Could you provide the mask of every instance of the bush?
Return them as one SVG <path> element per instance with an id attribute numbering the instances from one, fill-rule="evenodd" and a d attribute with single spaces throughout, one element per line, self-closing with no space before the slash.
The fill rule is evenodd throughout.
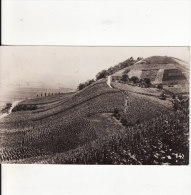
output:
<path id="1" fill-rule="evenodd" d="M 179 105 L 177 101 L 173 103 L 173 106 L 174 110 L 178 110 L 179 109 Z"/>
<path id="2" fill-rule="evenodd" d="M 151 86 L 151 82 L 150 78 L 144 78 L 144 81 L 149 88 Z"/>
<path id="3" fill-rule="evenodd" d="M 183 100 L 183 96 L 182 95 L 178 95 L 178 98 L 180 101 Z"/>
<path id="4" fill-rule="evenodd" d="M 95 82 L 94 79 L 90 79 L 92 80 L 89 80 L 84 83 L 80 83 L 78 87 L 78 90 L 82 90 L 84 88 L 88 86 L 94 82 Z"/>
<path id="5" fill-rule="evenodd" d="M 134 84 L 139 83 L 139 78 L 135 76 L 133 76 L 133 78 L 132 76 L 130 80 L 134 83 Z"/>
<path id="6" fill-rule="evenodd" d="M 119 113 L 119 111 L 116 107 L 114 110 L 114 116 L 117 116 Z"/>
<path id="7" fill-rule="evenodd" d="M 166 96 L 163 92 L 160 96 L 160 99 L 165 100 L 166 100 Z"/>
<path id="8" fill-rule="evenodd" d="M 123 126 L 127 126 L 128 124 L 128 123 L 127 119 L 123 117 L 124 118 L 121 118 L 120 122 L 121 122 Z"/>
<path id="9" fill-rule="evenodd" d="M 176 99 L 176 95 L 174 93 L 172 96 L 172 99 Z"/>
<path id="10" fill-rule="evenodd" d="M 160 84 L 156 87 L 161 90 L 163 89 L 163 85 L 161 84 Z"/>
<path id="11" fill-rule="evenodd" d="M 103 79 L 101 78 L 106 78 L 108 75 L 108 71 L 104 70 L 100 72 L 96 75 L 96 80 Z"/>
<path id="12" fill-rule="evenodd" d="M 122 77 L 122 79 L 120 79 L 124 82 L 126 82 L 130 79 L 129 78 L 127 74 L 123 74 Z"/>

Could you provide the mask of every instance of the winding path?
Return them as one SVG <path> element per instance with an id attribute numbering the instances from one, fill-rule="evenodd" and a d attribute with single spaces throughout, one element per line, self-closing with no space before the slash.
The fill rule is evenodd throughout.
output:
<path id="1" fill-rule="evenodd" d="M 124 95 L 126 96 L 124 104 L 124 114 L 128 113 L 127 112 L 128 100 L 128 96 L 126 92 L 127 91 L 122 90 Z M 107 79 L 107 83 L 106 81 L 107 85 L 111 88 L 113 88 L 111 85 L 111 78 L 112 80 L 111 76 L 108 76 Z"/>
<path id="2" fill-rule="evenodd" d="M 108 76 L 107 79 L 107 85 L 111 88 L 112 88 L 111 83 L 111 76 Z"/>

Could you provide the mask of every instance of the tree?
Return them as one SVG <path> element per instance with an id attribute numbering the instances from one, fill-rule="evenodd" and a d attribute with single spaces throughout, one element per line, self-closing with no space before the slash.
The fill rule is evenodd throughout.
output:
<path id="1" fill-rule="evenodd" d="M 103 79 L 101 78 L 106 78 L 107 75 L 108 77 L 108 72 L 105 70 L 104 70 L 100 72 L 96 75 L 96 80 Z"/>
<path id="2" fill-rule="evenodd" d="M 130 80 L 135 84 L 139 82 L 139 78 L 135 76 L 133 76 L 133 78 L 132 76 Z"/>
<path id="3" fill-rule="evenodd" d="M 130 79 L 129 78 L 127 74 L 123 74 L 122 77 L 122 79 L 120 79 L 124 82 L 126 82 Z"/>
<path id="4" fill-rule="evenodd" d="M 82 90 L 85 86 L 85 84 L 84 83 L 80 83 L 78 87 L 78 90 Z"/>
<path id="5" fill-rule="evenodd" d="M 161 84 L 160 84 L 156 87 L 161 90 L 163 89 L 163 85 Z"/>
<path id="6" fill-rule="evenodd" d="M 96 80 L 92 79 L 88 81 L 88 85 L 89 85 L 95 82 L 95 81 Z"/>
<path id="7" fill-rule="evenodd" d="M 151 82 L 150 78 L 144 78 L 144 81 L 149 88 L 151 86 Z"/>
<path id="8" fill-rule="evenodd" d="M 96 81 L 94 79 L 90 79 L 92 80 L 89 80 L 84 83 L 80 83 L 78 87 L 78 90 L 80 90 L 93 83 L 94 82 Z"/>
<path id="9" fill-rule="evenodd" d="M 138 61 L 139 61 L 143 59 L 142 57 L 138 57 L 137 60 Z"/>
<path id="10" fill-rule="evenodd" d="M 9 108 L 12 107 L 12 103 L 7 103 L 5 107 L 5 108 Z"/>
<path id="11" fill-rule="evenodd" d="M 129 60 L 132 61 L 134 61 L 134 58 L 131 56 Z"/>

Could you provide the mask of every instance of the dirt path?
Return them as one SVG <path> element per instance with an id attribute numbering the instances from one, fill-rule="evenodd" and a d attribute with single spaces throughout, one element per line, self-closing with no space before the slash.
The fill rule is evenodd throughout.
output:
<path id="1" fill-rule="evenodd" d="M 111 88 L 112 88 L 111 83 L 111 76 L 108 76 L 107 79 L 107 85 Z"/>
<path id="2" fill-rule="evenodd" d="M 128 113 L 127 112 L 128 99 L 128 97 L 126 97 L 124 107 L 124 114 Z"/>

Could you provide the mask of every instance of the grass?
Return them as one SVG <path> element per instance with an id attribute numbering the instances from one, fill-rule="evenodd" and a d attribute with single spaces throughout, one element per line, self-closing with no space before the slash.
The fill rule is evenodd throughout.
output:
<path id="1" fill-rule="evenodd" d="M 133 86 L 129 84 L 125 84 L 116 82 L 112 82 L 112 86 L 117 89 L 120 89 L 125 91 L 130 92 L 136 93 L 144 95 L 153 96 L 159 97 L 161 93 L 161 91 L 156 88 L 142 88 L 138 86 Z"/>

